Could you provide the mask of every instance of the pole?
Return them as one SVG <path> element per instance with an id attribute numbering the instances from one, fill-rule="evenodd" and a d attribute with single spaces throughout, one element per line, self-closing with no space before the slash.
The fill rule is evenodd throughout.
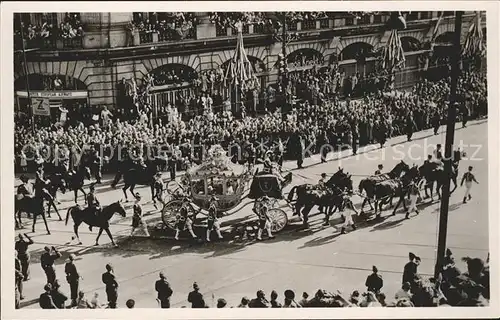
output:
<path id="1" fill-rule="evenodd" d="M 21 19 L 20 23 L 21 27 L 22 51 L 22 53 L 23 59 L 24 69 L 26 77 L 26 86 L 28 98 L 28 102 L 29 114 L 31 114 L 32 129 L 33 133 L 35 132 L 35 128 L 34 113 L 32 107 L 30 91 L 27 63 L 25 46 L 23 28 L 23 23 Z"/>
<path id="2" fill-rule="evenodd" d="M 447 120 L 447 124 L 445 148 L 444 173 L 446 177 L 451 176 L 452 162 L 452 152 L 454 141 L 454 136 L 456 117 L 457 85 L 459 74 L 459 66 L 461 51 L 461 45 L 460 43 L 463 11 L 455 11 L 455 28 L 452 54 L 451 79 L 451 87 L 449 99 L 449 106 Z M 439 226 L 438 241 L 437 256 L 434 276 L 437 279 L 442 268 L 446 250 L 446 245 L 449 203 L 450 191 L 450 179 L 447 178 L 442 188 L 442 195 L 440 209 Z"/>
<path id="3" fill-rule="evenodd" d="M 280 80 L 282 92 L 281 113 L 284 114 L 288 109 L 287 103 L 288 103 L 287 89 L 288 83 L 287 78 L 286 80 L 287 74 L 286 70 L 287 66 L 287 32 L 286 13 L 283 12 L 282 16 L 283 18 L 282 42 L 282 52 L 284 65 L 283 72 L 280 76 Z"/>

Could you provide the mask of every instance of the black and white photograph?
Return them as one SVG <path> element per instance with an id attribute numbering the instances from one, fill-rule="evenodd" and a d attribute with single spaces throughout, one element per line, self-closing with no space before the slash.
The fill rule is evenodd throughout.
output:
<path id="1" fill-rule="evenodd" d="M 59 313 L 94 319 L 98 313 L 75 309 L 99 309 L 111 318 L 116 315 L 110 309 L 210 309 L 191 316 L 184 310 L 184 318 L 208 317 L 212 309 L 233 309 L 233 317 L 246 314 L 237 308 L 297 308 L 296 313 L 283 310 L 287 317 L 304 317 L 318 308 L 387 308 L 385 318 L 403 307 L 455 312 L 464 316 L 485 309 L 492 318 L 498 311 L 498 149 L 498 43 L 498 3 L 468 5 L 449 2 L 341 2 L 341 7 L 332 2 L 187 2 L 174 3 L 62 2 L 2 4 L 2 63 L 2 306 L 12 318 L 51 318 Z M 64 309 L 47 314 L 39 309 Z"/>

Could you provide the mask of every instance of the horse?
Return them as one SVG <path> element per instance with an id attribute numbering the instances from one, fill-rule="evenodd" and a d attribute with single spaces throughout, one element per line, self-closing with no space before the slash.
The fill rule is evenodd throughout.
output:
<path id="1" fill-rule="evenodd" d="M 305 227 L 308 227 L 308 216 L 312 208 L 317 205 L 326 209 L 331 208 L 325 211 L 325 221 L 329 220 L 329 215 L 332 211 L 334 206 L 340 209 L 343 202 L 342 195 L 345 189 L 352 191 L 352 182 L 351 175 L 344 173 L 342 169 L 341 169 L 333 175 L 325 184 L 325 189 L 319 189 L 316 185 L 306 184 L 298 185 L 293 187 L 288 195 L 288 202 L 292 202 L 296 192 L 297 198 L 295 205 L 294 215 L 302 216 L 303 222 Z"/>
<path id="2" fill-rule="evenodd" d="M 414 166 L 412 168 L 405 172 L 401 178 L 397 178 L 383 181 L 376 184 L 374 188 L 375 200 L 375 210 L 376 218 L 380 218 L 382 211 L 382 205 L 389 203 L 392 208 L 392 201 L 394 197 L 399 197 L 399 200 L 394 210 L 392 215 L 395 215 L 395 213 L 400 204 L 402 203 L 405 210 L 407 210 L 406 204 L 404 198 L 407 193 L 408 187 L 411 181 L 413 181 L 419 177 L 418 167 Z"/>
<path id="3" fill-rule="evenodd" d="M 425 198 L 429 198 L 428 189 L 430 189 L 431 196 L 430 194 L 431 202 L 433 199 L 433 195 L 434 183 L 436 183 L 436 192 L 438 195 L 438 199 L 441 199 L 441 195 L 440 191 L 442 187 L 446 182 L 447 179 L 453 182 L 454 186 L 450 193 L 451 194 L 457 189 L 458 185 L 457 181 L 458 175 L 458 162 L 454 162 L 452 165 L 452 171 L 450 174 L 446 174 L 445 170 L 439 163 L 433 162 L 428 162 L 418 168 L 420 176 L 422 176 L 425 180 Z"/>
<path id="4" fill-rule="evenodd" d="M 58 174 L 49 175 L 48 178 L 49 181 L 46 187 L 47 190 L 54 200 L 54 202 L 60 203 L 57 199 L 57 191 L 60 190 L 64 195 L 66 191 L 66 182 L 61 174 L 57 173 Z M 49 204 L 47 208 L 47 215 L 49 218 L 51 217 L 50 212 L 52 207 L 49 202 Z M 62 219 L 60 215 L 56 207 L 56 212 L 61 222 Z"/>
<path id="5" fill-rule="evenodd" d="M 85 179 L 90 180 L 91 178 L 90 168 L 84 165 L 80 165 L 75 172 L 68 172 L 64 179 L 67 183 L 68 189 L 73 190 L 74 194 L 74 202 L 77 203 L 78 191 L 80 191 L 84 194 L 84 198 L 86 198 L 86 193 L 83 188 Z"/>
<path id="6" fill-rule="evenodd" d="M 115 213 L 119 213 L 122 217 L 126 217 L 126 212 L 120 200 L 109 205 L 104 207 L 98 215 L 89 212 L 89 208 L 82 209 L 81 207 L 77 205 L 72 207 L 67 210 L 67 214 L 65 220 L 65 225 L 69 224 L 68 223 L 69 217 L 71 215 L 74 224 L 73 228 L 79 243 L 77 244 L 82 244 L 82 243 L 79 237 L 78 230 L 79 226 L 84 222 L 91 227 L 94 226 L 99 227 L 99 231 L 97 236 L 95 245 L 98 245 L 98 241 L 104 229 L 115 247 L 117 246 L 110 232 L 109 227 L 109 221 Z"/>
<path id="7" fill-rule="evenodd" d="M 365 205 L 367 201 L 369 205 L 373 211 L 373 207 L 370 200 L 374 198 L 375 195 L 374 190 L 376 184 L 384 181 L 399 178 L 403 172 L 409 171 L 409 167 L 402 159 L 390 172 L 386 174 L 374 175 L 368 177 L 360 181 L 358 189 L 361 194 L 365 191 L 366 195 L 362 203 L 360 210 L 362 214 Z"/>
<path id="8" fill-rule="evenodd" d="M 43 188 L 40 194 L 33 197 L 24 197 L 20 199 L 16 196 L 15 199 L 15 215 L 18 219 L 18 222 L 16 219 L 16 227 L 22 228 L 21 212 L 25 212 L 28 214 L 32 214 L 33 218 L 32 232 L 35 232 L 35 228 L 36 220 L 38 215 L 42 215 L 43 220 L 47 231 L 47 234 L 51 234 L 49 229 L 45 215 L 44 205 L 44 201 L 49 201 L 49 206 L 53 206 L 58 213 L 53 198 L 47 190 Z M 58 217 L 62 220 L 60 216 Z"/>
<path id="9" fill-rule="evenodd" d="M 162 161 L 161 159 L 156 159 L 147 162 L 146 167 L 138 165 L 124 165 L 124 170 L 118 171 L 111 185 L 114 189 L 118 183 L 123 176 L 124 186 L 122 189 L 126 200 L 128 203 L 127 191 L 128 189 L 135 199 L 134 189 L 137 184 L 142 185 L 149 186 L 151 191 L 152 199 L 153 199 L 155 194 L 154 189 L 154 176 L 158 171 L 158 167 Z"/>

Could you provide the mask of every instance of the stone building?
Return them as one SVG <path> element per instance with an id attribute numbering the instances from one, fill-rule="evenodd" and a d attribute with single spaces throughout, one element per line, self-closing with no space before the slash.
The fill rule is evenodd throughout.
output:
<path id="1" fill-rule="evenodd" d="M 42 35 L 18 33 L 15 38 L 15 104 L 21 108 L 27 105 L 28 89 L 31 97 L 49 99 L 51 106 L 66 103 L 82 106 L 107 106 L 112 108 L 123 103 L 125 98 L 134 90 L 130 85 L 133 78 L 138 86 L 145 85 L 151 75 L 163 80 L 149 88 L 152 104 L 166 104 L 199 91 L 200 87 L 206 87 L 211 76 L 220 80 L 223 67 L 228 64 L 234 53 L 236 38 L 234 29 L 221 26 L 211 21 L 209 12 L 195 12 L 180 26 L 171 21 L 171 14 L 162 19 L 162 13 L 32 13 L 16 14 L 15 29 L 20 29 L 21 23 L 34 29 L 42 30 Z M 389 17 L 390 12 L 380 12 L 357 19 L 351 14 L 338 12 L 330 14 L 325 18 L 291 23 L 287 27 L 288 33 L 293 35 L 286 47 L 289 72 L 299 72 L 316 64 L 325 67 L 335 63 L 347 78 L 357 73 L 365 77 L 375 70 L 375 52 L 385 44 L 389 33 L 384 26 Z M 395 83 L 396 87 L 410 87 L 418 78 L 418 70 L 422 67 L 419 57 L 428 53 L 428 43 L 434 33 L 438 20 L 439 12 L 435 11 L 405 13 L 407 28 L 399 32 L 406 57 L 406 67 L 397 73 Z M 271 29 L 261 24 L 246 24 L 243 29 L 245 49 L 263 89 L 277 81 L 276 63 L 282 50 L 282 43 Z M 454 28 L 454 12 L 444 12 L 437 29 L 435 44 L 445 48 L 450 46 L 450 36 Z M 73 21 L 79 21 L 79 30 L 74 29 L 72 36 L 60 36 L 62 29 Z M 463 40 L 475 12 L 466 12 L 463 19 Z M 227 86 L 212 79 L 208 85 L 216 86 L 222 96 L 227 96 Z M 157 24 L 163 20 L 168 20 L 161 31 L 149 31 L 149 24 Z M 44 24 L 59 30 L 43 37 Z M 22 54 L 23 46 L 26 54 Z"/>

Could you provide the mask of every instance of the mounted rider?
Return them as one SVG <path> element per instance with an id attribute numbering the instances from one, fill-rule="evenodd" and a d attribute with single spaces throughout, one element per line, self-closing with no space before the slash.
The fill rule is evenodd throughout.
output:
<path id="1" fill-rule="evenodd" d="M 176 229 L 175 240 L 179 240 L 179 236 L 181 231 L 185 230 L 187 228 L 193 238 L 196 239 L 197 237 L 192 228 L 194 220 L 194 215 L 190 217 L 188 208 L 189 202 L 186 200 L 184 200 L 177 216 L 176 217 Z"/>
<path id="2" fill-rule="evenodd" d="M 88 214 L 90 214 L 94 215 L 98 217 L 101 211 L 101 206 L 95 194 L 95 185 L 91 184 L 89 188 L 90 188 L 90 190 L 86 197 L 87 208 L 89 212 Z M 92 226 L 89 226 L 89 230 L 92 231 Z"/>
<path id="3" fill-rule="evenodd" d="M 41 166 L 38 166 L 35 179 L 35 194 L 36 196 L 41 195 L 42 192 L 50 182 L 50 180 L 44 178 L 44 174 L 43 165 L 39 165 Z"/>
<path id="4" fill-rule="evenodd" d="M 29 184 L 29 179 L 25 174 L 21 175 L 20 179 L 23 183 L 17 187 L 16 197 L 18 201 L 24 198 L 33 198 L 34 196 L 34 192 L 33 187 L 30 182 Z"/>
<path id="5" fill-rule="evenodd" d="M 380 164 L 379 163 L 378 168 L 375 172 L 374 175 L 380 175 L 382 174 L 383 166 L 384 165 Z"/>
<path id="6" fill-rule="evenodd" d="M 219 239 L 223 239 L 223 237 L 220 230 L 220 224 L 218 220 L 217 213 L 217 203 L 218 199 L 214 196 L 212 196 L 210 200 L 210 204 L 208 210 L 208 215 L 207 219 L 208 225 L 206 233 L 206 241 L 210 243 L 210 237 L 211 231 L 215 229 L 216 232 Z"/>
<path id="7" fill-rule="evenodd" d="M 318 182 L 318 189 L 323 190 L 327 189 L 326 188 L 326 173 L 321 173 L 321 177 L 319 181 Z"/>

